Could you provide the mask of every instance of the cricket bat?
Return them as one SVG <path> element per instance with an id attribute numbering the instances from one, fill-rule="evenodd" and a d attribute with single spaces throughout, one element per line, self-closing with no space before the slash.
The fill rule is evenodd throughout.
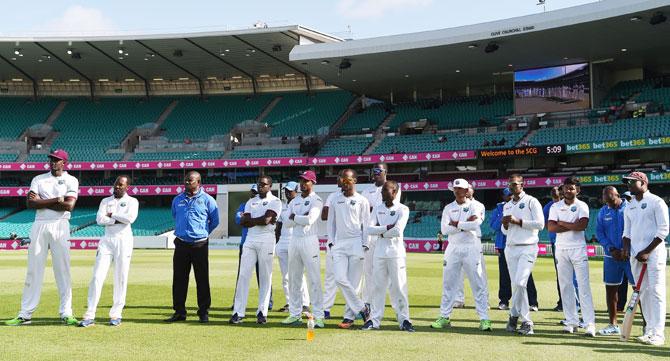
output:
<path id="1" fill-rule="evenodd" d="M 633 293 L 629 301 L 625 310 L 625 315 L 621 331 L 621 341 L 627 341 L 630 337 L 631 332 L 637 309 L 639 302 L 639 296 L 640 288 L 641 284 L 646 272 L 647 266 L 644 262 Z"/>

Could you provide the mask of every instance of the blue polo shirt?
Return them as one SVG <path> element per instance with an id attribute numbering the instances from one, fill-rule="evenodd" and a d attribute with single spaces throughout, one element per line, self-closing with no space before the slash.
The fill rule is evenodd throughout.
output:
<path id="1" fill-rule="evenodd" d="M 506 237 L 501 230 L 503 214 L 503 209 L 505 202 L 500 202 L 492 212 L 489 218 L 489 224 L 496 236 L 495 241 L 495 248 L 501 250 L 505 248 L 506 242 Z"/>
<path id="2" fill-rule="evenodd" d="M 208 238 L 210 233 L 218 226 L 219 222 L 218 208 L 213 197 L 206 193 L 201 189 L 192 197 L 188 197 L 184 191 L 174 198 L 172 204 L 172 215 L 175 222 L 175 236 L 188 243 L 192 243 L 196 241 Z"/>
<path id="3" fill-rule="evenodd" d="M 236 212 L 235 217 L 235 223 L 239 225 L 240 225 L 242 216 L 244 213 L 245 208 L 246 204 L 246 201 L 241 203 Z M 242 246 L 245 242 L 247 235 L 248 231 L 248 227 L 242 227 L 241 236 L 240 246 Z"/>
<path id="4" fill-rule="evenodd" d="M 545 221 L 545 225 L 548 223 L 549 213 L 551 207 L 555 202 L 551 199 L 543 208 L 543 212 Z M 550 242 L 552 245 L 555 244 L 556 240 L 556 233 L 552 232 L 548 232 Z"/>
<path id="5" fill-rule="evenodd" d="M 597 220 L 596 234 L 599 242 L 603 248 L 606 256 L 610 256 L 610 248 L 623 249 L 622 241 L 624 226 L 624 211 L 628 203 L 626 200 L 623 200 L 618 209 L 611 209 L 607 204 L 602 207 L 598 213 Z"/>

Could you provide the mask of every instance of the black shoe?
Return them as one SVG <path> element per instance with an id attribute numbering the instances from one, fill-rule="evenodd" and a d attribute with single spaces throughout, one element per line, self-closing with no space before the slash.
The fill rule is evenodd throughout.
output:
<path id="1" fill-rule="evenodd" d="M 287 304 L 285 305 L 277 311 L 280 312 L 288 312 L 289 310 L 289 305 Z"/>
<path id="2" fill-rule="evenodd" d="M 203 315 L 199 315 L 199 323 L 208 323 L 209 321 L 209 319 L 208 314 L 201 314 Z"/>
<path id="3" fill-rule="evenodd" d="M 266 324 L 267 322 L 267 320 L 265 316 L 260 312 L 258 312 L 257 317 L 257 319 L 256 323 L 259 324 Z"/>
<path id="4" fill-rule="evenodd" d="M 412 324 L 408 320 L 404 320 L 401 327 L 401 330 L 409 332 L 415 332 L 415 330 Z"/>
<path id="5" fill-rule="evenodd" d="M 363 310 L 360 313 L 361 316 L 364 321 L 367 322 L 370 318 L 370 308 L 366 305 L 365 305 Z"/>
<path id="6" fill-rule="evenodd" d="M 184 321 L 186 320 L 186 315 L 174 313 L 170 318 L 164 320 L 164 322 L 170 323 Z"/>
<path id="7" fill-rule="evenodd" d="M 302 306 L 302 312 L 305 313 L 310 313 L 310 310 L 309 306 Z"/>
<path id="8" fill-rule="evenodd" d="M 364 331 L 372 330 L 376 330 L 379 328 L 375 328 L 371 320 L 370 320 L 366 322 L 365 323 L 361 328 L 361 330 L 366 330 Z"/>
<path id="9" fill-rule="evenodd" d="M 229 323 L 232 324 L 238 324 L 242 323 L 243 317 L 239 317 L 237 313 L 236 313 L 230 318 Z"/>
<path id="10" fill-rule="evenodd" d="M 324 319 L 329 319 L 331 318 L 330 311 L 324 311 Z"/>
<path id="11" fill-rule="evenodd" d="M 558 305 L 552 309 L 554 310 L 552 311 L 558 312 L 562 312 L 563 310 L 562 305 Z"/>

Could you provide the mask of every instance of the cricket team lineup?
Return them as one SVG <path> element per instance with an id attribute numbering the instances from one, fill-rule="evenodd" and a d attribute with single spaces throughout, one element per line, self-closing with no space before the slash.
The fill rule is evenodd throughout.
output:
<path id="1" fill-rule="evenodd" d="M 523 174 L 511 174 L 495 211 L 485 220 L 485 206 L 475 199 L 473 186 L 465 179 L 455 179 L 450 188 L 456 198 L 442 210 L 440 231 L 448 243 L 444 252 L 441 300 L 437 319 L 429 327 L 444 330 L 452 325 L 451 312 L 463 303 L 464 276 L 469 280 L 482 333 L 495 329 L 489 317 L 489 289 L 481 238 L 481 224 L 487 220 L 496 231 L 496 246 L 511 294 L 510 302 L 501 302 L 497 307 L 510 313 L 504 331 L 530 337 L 535 333 L 531 312 L 537 305 L 532 276 L 538 253 L 538 233 L 545 228 L 550 232 L 563 313 L 562 332 L 573 335 L 583 328 L 585 337 L 616 336 L 629 340 L 638 303 L 644 316 L 644 331 L 636 340 L 647 345 L 663 345 L 666 311 L 666 258 L 665 239 L 668 235 L 668 208 L 662 199 L 648 191 L 649 180 L 644 172 L 633 172 L 623 177 L 632 198 L 623 200 L 614 186 L 605 187 L 602 192 L 603 206 L 597 218 L 598 239 L 606 253 L 603 261 L 609 324 L 597 331 L 584 232 L 590 220 L 588 205 L 578 198 L 581 185 L 576 177 L 567 177 L 561 186 L 552 190 L 553 201 L 543 207 L 535 197 L 524 192 Z M 324 200 L 314 192 L 317 174 L 309 169 L 282 187 L 286 203 L 271 193 L 273 178 L 261 175 L 250 191 L 250 198 L 237 212 L 236 221 L 244 228 L 230 325 L 245 322 L 251 278 L 256 271 L 259 293 L 254 322 L 266 325 L 271 299 L 273 256 L 279 259 L 288 316 L 280 323 L 287 326 L 302 324 L 304 316 L 316 329 L 325 327 L 339 289 L 346 303 L 339 329 L 351 329 L 360 318 L 363 331 L 379 330 L 383 319 L 387 292 L 400 331 L 416 332 L 410 316 L 404 233 L 411 211 L 402 202 L 399 184 L 387 178 L 387 166 L 380 162 L 372 167 L 374 187 L 358 191 L 356 170 L 343 169 L 337 179 L 339 189 Z M 112 195 L 101 201 L 95 221 L 106 229 L 100 241 L 88 293 L 87 309 L 80 321 L 73 316 L 69 247 L 69 217 L 76 204 L 79 181 L 64 170 L 69 154 L 61 149 L 49 153 L 50 172 L 34 177 L 27 198 L 27 206 L 37 211 L 30 235 L 26 279 L 18 315 L 4 324 L 11 326 L 29 325 L 39 302 L 47 257 L 50 249 L 60 302 L 59 313 L 64 324 L 93 327 L 106 273 L 114 263 L 113 304 L 109 312 L 111 326 L 121 326 L 133 246 L 132 224 L 141 210 L 138 201 L 126 193 L 132 180 L 126 174 L 116 178 Z M 208 252 L 209 234 L 220 224 L 216 200 L 201 189 L 199 172 L 187 172 L 183 191 L 172 202 L 175 242 L 172 285 L 172 315 L 164 322 L 173 323 L 187 320 L 186 302 L 190 269 L 194 270 L 197 289 L 198 320 L 207 324 L 211 305 Z M 634 288 L 620 328 L 617 317 L 617 295 L 626 279 Z M 320 220 L 327 221 L 326 267 L 322 287 L 321 254 L 316 223 Z"/>

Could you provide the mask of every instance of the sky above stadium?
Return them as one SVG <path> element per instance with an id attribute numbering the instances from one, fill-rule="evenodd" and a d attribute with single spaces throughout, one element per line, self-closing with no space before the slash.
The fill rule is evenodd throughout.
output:
<path id="1" fill-rule="evenodd" d="M 98 35 L 144 33 L 172 33 L 202 31 L 229 30 L 247 28 L 260 21 L 272 26 L 281 26 L 298 24 L 344 38 L 363 38 L 453 27 L 503 19 L 542 12 L 544 7 L 536 5 L 537 0 L 485 0 L 473 1 L 451 0 L 322 0 L 258 1 L 202 0 L 85 0 L 28 0 L 5 2 L 3 22 L 0 26 L 0 36 L 41 35 Z M 546 11 L 594 2 L 597 0 L 547 0 Z"/>
<path id="2" fill-rule="evenodd" d="M 575 64 L 571 65 L 542 68 L 518 71 L 514 75 L 514 80 L 517 82 L 526 82 L 530 81 L 539 82 L 559 77 L 584 68 L 589 65 L 586 63 L 582 63 L 580 64 Z"/>

